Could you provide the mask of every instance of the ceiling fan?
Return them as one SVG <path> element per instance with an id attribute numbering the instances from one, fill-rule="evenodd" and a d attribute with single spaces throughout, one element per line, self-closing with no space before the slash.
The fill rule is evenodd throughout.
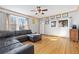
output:
<path id="1" fill-rule="evenodd" d="M 47 9 L 43 9 L 39 6 L 37 6 L 36 9 L 30 10 L 33 12 L 35 12 L 35 15 L 40 14 L 44 15 L 45 13 L 44 12 L 49 10 Z"/>

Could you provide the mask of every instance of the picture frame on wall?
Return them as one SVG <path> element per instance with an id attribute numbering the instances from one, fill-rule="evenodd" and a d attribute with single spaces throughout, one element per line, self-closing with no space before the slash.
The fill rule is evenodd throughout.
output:
<path id="1" fill-rule="evenodd" d="M 68 20 L 67 19 L 65 20 L 59 20 L 59 27 L 68 27 Z"/>
<path id="2" fill-rule="evenodd" d="M 59 18 L 61 18 L 61 14 L 60 14 L 56 15 L 57 20 Z"/>
<path id="3" fill-rule="evenodd" d="M 55 16 L 50 16 L 51 21 L 52 20 L 55 19 Z"/>
<path id="4" fill-rule="evenodd" d="M 56 27 L 56 21 L 51 21 L 51 27 Z"/>
<path id="5" fill-rule="evenodd" d="M 62 16 L 62 18 L 64 18 L 68 17 L 68 13 L 63 13 Z"/>

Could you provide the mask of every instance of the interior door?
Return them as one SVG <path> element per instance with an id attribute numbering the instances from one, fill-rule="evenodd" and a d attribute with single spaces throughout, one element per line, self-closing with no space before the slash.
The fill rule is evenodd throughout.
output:
<path id="1" fill-rule="evenodd" d="M 42 20 L 40 20 L 40 34 L 44 34 L 44 23 L 46 23 Z"/>

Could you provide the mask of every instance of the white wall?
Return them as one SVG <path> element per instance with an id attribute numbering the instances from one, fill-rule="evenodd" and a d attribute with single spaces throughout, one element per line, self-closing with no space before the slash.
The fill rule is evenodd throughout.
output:
<path id="1" fill-rule="evenodd" d="M 28 19 L 29 23 L 29 27 L 32 31 L 32 33 L 39 33 L 39 20 L 35 18 L 30 18 Z M 35 23 L 33 24 L 32 20 L 35 20 Z"/>
<path id="2" fill-rule="evenodd" d="M 79 26 L 79 11 L 75 11 L 75 12 L 70 13 L 70 15 L 72 18 L 72 24 L 76 24 L 78 28 Z"/>
<path id="3" fill-rule="evenodd" d="M 69 17 L 66 18 L 65 19 L 68 19 L 68 27 L 60 27 L 58 26 L 58 20 L 54 19 L 54 20 L 52 20 L 49 18 L 49 24 L 46 25 L 45 23 L 44 23 L 44 34 L 47 34 L 47 35 L 55 35 L 55 36 L 61 36 L 61 37 L 69 37 L 69 30 L 71 27 L 72 24 L 76 24 L 77 26 L 79 26 L 79 11 L 74 11 L 74 12 L 71 12 L 69 13 Z M 56 27 L 51 27 L 51 21 L 57 21 L 57 23 L 56 23 Z M 64 20 L 64 18 L 60 19 L 59 20 Z M 42 23 L 40 27 L 43 26 Z M 41 33 L 41 30 L 40 30 Z M 45 22 L 43 21 L 43 22 Z"/>
<path id="4" fill-rule="evenodd" d="M 61 27 L 58 27 L 58 22 L 58 20 L 53 20 L 53 21 L 56 21 L 57 23 L 56 22 L 56 27 L 51 27 L 51 22 L 52 20 L 50 19 L 49 20 L 49 24 L 44 24 L 44 34 L 51 35 L 59 36 L 64 37 L 68 37 L 70 35 L 68 34 L 69 30 L 68 31 L 69 27 L 63 27 L 65 28 Z M 69 20 L 69 19 L 68 18 L 68 20 Z M 42 24 L 42 26 L 43 26 L 43 25 Z M 40 25 L 40 27 L 41 27 L 41 26 Z"/>
<path id="5" fill-rule="evenodd" d="M 44 31 L 45 23 L 44 19 L 39 19 L 40 21 L 39 25 L 40 23 L 40 34 L 44 34 Z"/>

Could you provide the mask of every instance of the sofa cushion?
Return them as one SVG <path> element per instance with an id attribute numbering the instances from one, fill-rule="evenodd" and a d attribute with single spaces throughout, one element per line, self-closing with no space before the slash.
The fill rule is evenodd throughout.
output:
<path id="1" fill-rule="evenodd" d="M 0 48 L 13 44 L 20 42 L 19 41 L 13 37 L 9 38 L 1 38 L 0 41 Z"/>
<path id="2" fill-rule="evenodd" d="M 25 30 L 27 34 L 32 34 L 32 31 L 30 30 Z"/>
<path id="3" fill-rule="evenodd" d="M 5 38 L 13 36 L 13 33 L 9 31 L 0 31 L 0 38 Z"/>
<path id="4" fill-rule="evenodd" d="M 24 35 L 33 33 L 30 31 L 32 30 L 22 30 L 20 31 L 15 31 L 15 36 Z"/>
<path id="5" fill-rule="evenodd" d="M 21 42 L 27 41 L 28 40 L 28 36 L 26 35 L 22 35 L 14 37 Z"/>
<path id="6" fill-rule="evenodd" d="M 6 54 L 34 54 L 34 46 L 30 44 L 25 44 L 27 45 L 24 45 L 20 47 L 14 49 L 10 51 L 6 52 Z"/>
<path id="7" fill-rule="evenodd" d="M 13 44 L 0 48 L 0 54 L 3 53 L 9 52 L 10 51 L 16 48 L 23 46 L 24 45 L 20 45 L 22 44 L 18 42 Z M 15 52 L 16 52 L 16 51 L 15 50 Z"/>
<path id="8" fill-rule="evenodd" d="M 23 45 L 24 44 L 20 43 L 17 39 L 14 38 L 16 37 L 11 37 L 7 38 L 1 38 L 0 41 L 0 53 L 3 53 L 13 49 Z"/>

